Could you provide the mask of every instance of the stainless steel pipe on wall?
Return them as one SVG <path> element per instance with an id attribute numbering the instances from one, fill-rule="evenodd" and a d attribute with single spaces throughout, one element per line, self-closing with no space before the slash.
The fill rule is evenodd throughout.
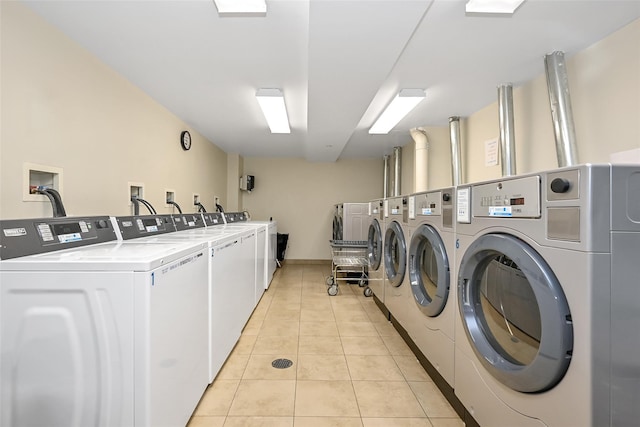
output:
<path id="1" fill-rule="evenodd" d="M 452 176 L 452 184 L 456 186 L 462 183 L 461 160 L 460 135 L 460 118 L 455 116 L 449 118 L 449 125 L 451 148 Z"/>
<path id="2" fill-rule="evenodd" d="M 559 50 L 550 54 L 545 55 L 545 67 L 551 112 L 556 144 L 557 159 L 559 167 L 570 166 L 578 164 L 578 158 L 574 123 L 569 92 L 568 77 L 564 57 L 564 53 Z"/>
<path id="3" fill-rule="evenodd" d="M 390 155 L 383 155 L 383 162 L 384 164 L 383 169 L 383 198 L 388 198 L 390 191 L 390 166 L 391 168 L 390 159 Z"/>
<path id="4" fill-rule="evenodd" d="M 402 147 L 393 147 L 393 161 L 394 165 L 393 176 L 393 189 L 392 196 L 396 197 L 401 195 L 401 178 L 402 168 L 401 163 Z"/>
<path id="5" fill-rule="evenodd" d="M 511 84 L 503 84 L 498 87 L 499 126 L 500 132 L 501 162 L 502 176 L 509 176 L 516 175 L 515 137 L 513 102 L 513 90 Z"/>

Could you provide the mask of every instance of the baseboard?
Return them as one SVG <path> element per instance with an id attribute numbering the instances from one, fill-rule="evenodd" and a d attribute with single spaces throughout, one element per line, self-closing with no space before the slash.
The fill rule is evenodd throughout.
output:
<path id="1" fill-rule="evenodd" d="M 317 259 L 313 260 L 297 259 L 286 259 L 283 261 L 281 261 L 281 264 L 296 265 L 304 264 L 317 265 L 331 265 L 331 260 Z"/>

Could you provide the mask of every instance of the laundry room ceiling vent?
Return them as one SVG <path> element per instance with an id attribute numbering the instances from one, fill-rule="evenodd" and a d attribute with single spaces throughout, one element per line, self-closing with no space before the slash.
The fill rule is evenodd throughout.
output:
<path id="1" fill-rule="evenodd" d="M 266 16 L 267 7 L 266 6 L 266 0 L 214 0 L 219 16 Z"/>

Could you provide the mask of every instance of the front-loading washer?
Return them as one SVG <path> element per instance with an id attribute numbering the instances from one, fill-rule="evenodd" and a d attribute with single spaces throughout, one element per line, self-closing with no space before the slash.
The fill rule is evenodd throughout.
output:
<path id="1" fill-rule="evenodd" d="M 374 299 L 383 312 L 388 315 L 385 303 L 385 279 L 383 255 L 384 255 L 384 235 L 386 231 L 384 212 L 384 199 L 376 199 L 369 203 L 369 210 L 370 223 L 368 231 L 367 240 L 368 274 L 368 287 L 372 290 Z"/>
<path id="2" fill-rule="evenodd" d="M 408 197 L 409 227 L 412 233 L 408 247 L 406 279 L 411 289 L 410 303 L 407 309 L 409 320 L 404 328 L 419 349 L 440 376 L 452 387 L 454 383 L 454 321 L 457 308 L 455 280 L 451 280 L 451 271 L 454 265 L 455 239 L 454 201 L 456 196 L 453 187 L 413 194 Z"/>
<path id="3" fill-rule="evenodd" d="M 82 427 L 89 425 L 134 425 L 139 426 L 186 425 L 207 385 L 207 254 L 204 244 L 189 242 L 159 243 L 155 244 L 115 241 L 115 231 L 108 217 L 88 218 L 65 218 L 1 221 L 3 254 L 11 254 L 0 262 L 1 386 L 1 424 L 6 425 L 61 425 Z M 136 224 L 146 231 L 164 224 L 143 220 Z M 97 244 L 91 244 L 108 235 L 112 240 Z"/>
<path id="4" fill-rule="evenodd" d="M 635 426 L 639 417 L 640 364 L 634 355 L 640 351 L 639 316 L 636 280 L 640 275 L 640 166 L 583 165 L 462 186 L 457 189 L 456 269 L 458 300 L 455 335 L 455 393 L 480 426 L 532 426 L 567 427 Z"/>
<path id="5" fill-rule="evenodd" d="M 398 324 L 404 327 L 408 321 L 407 310 L 410 291 L 409 286 L 404 280 L 406 271 L 407 257 L 407 240 L 403 223 L 407 221 L 408 209 L 406 196 L 388 198 L 388 208 L 389 215 L 386 220 L 383 257 L 386 278 L 385 287 L 385 305 Z"/>
<path id="6" fill-rule="evenodd" d="M 369 207 L 369 203 L 349 202 L 342 203 L 342 239 L 337 240 L 359 241 L 363 241 L 367 240 L 367 236 L 369 223 L 369 215 L 368 211 Z"/>

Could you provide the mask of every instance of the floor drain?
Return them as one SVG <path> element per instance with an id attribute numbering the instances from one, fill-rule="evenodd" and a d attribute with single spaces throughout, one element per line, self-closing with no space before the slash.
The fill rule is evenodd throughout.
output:
<path id="1" fill-rule="evenodd" d="M 275 359 L 272 363 L 272 367 L 279 369 L 285 369 L 290 367 L 294 364 L 291 360 L 287 359 Z"/>

